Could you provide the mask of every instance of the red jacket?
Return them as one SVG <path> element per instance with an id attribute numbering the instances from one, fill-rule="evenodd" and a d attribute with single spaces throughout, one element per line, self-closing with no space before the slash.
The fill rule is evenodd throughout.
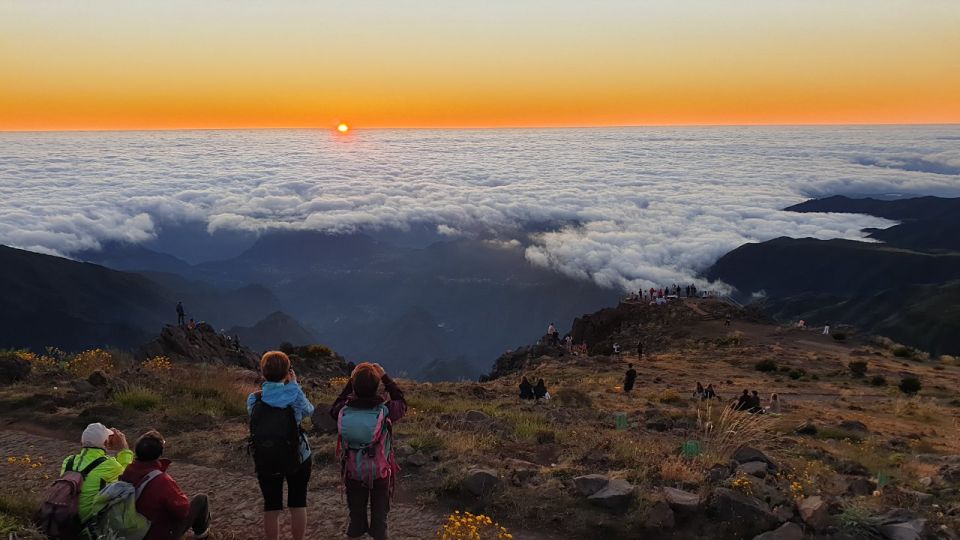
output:
<path id="1" fill-rule="evenodd" d="M 152 480 L 145 488 L 136 504 L 137 511 L 151 522 L 151 528 L 143 540 L 162 540 L 177 539 L 174 532 L 178 527 L 188 516 L 190 508 L 190 501 L 182 491 L 172 477 L 167 474 L 161 474 Z M 162 459 L 155 461 L 135 461 L 127 467 L 119 479 L 135 485 L 150 471 L 158 469 L 165 472 L 170 464 L 170 460 Z"/>

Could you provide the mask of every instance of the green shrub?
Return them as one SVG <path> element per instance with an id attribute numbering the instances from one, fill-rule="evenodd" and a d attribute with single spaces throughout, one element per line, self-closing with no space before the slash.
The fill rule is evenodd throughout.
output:
<path id="1" fill-rule="evenodd" d="M 123 408 L 144 412 L 151 410 L 159 406 L 161 402 L 161 398 L 160 394 L 152 390 L 141 387 L 133 387 L 119 392 L 114 397 L 115 403 Z"/>
<path id="2" fill-rule="evenodd" d="M 876 386 L 885 386 L 887 383 L 885 377 L 881 375 L 874 375 L 869 381 L 871 385 Z"/>
<path id="3" fill-rule="evenodd" d="M 760 361 L 755 364 L 755 370 L 763 372 L 772 372 L 777 370 L 777 366 L 775 361 L 771 359 L 765 359 Z"/>
<path id="4" fill-rule="evenodd" d="M 909 348 L 903 345 L 899 345 L 893 348 L 893 353 L 895 357 L 902 358 L 913 358 L 913 351 Z"/>
<path id="5" fill-rule="evenodd" d="M 833 332 L 832 335 L 833 339 L 837 341 L 842 341 L 846 340 L 847 336 L 846 332 L 842 332 L 838 331 L 839 332 Z"/>
<path id="6" fill-rule="evenodd" d="M 920 391 L 922 387 L 921 382 L 917 377 L 913 376 L 907 376 L 902 379 L 899 385 L 899 389 L 903 392 L 907 394 L 915 394 Z"/>
<path id="7" fill-rule="evenodd" d="M 796 369 L 792 369 L 789 373 L 789 377 L 794 380 L 800 379 L 800 378 L 806 374 L 805 370 L 801 368 L 794 368 Z"/>
<path id="8" fill-rule="evenodd" d="M 856 360 L 849 362 L 848 366 L 851 372 L 854 377 L 862 377 L 866 374 L 868 365 L 867 361 L 861 360 Z"/>

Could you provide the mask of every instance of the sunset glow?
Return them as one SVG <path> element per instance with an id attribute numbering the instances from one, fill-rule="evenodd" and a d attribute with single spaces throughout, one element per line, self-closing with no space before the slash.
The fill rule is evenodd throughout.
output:
<path id="1" fill-rule="evenodd" d="M 366 127 L 451 127 L 845 123 L 960 123 L 960 4 L 953 1 L 877 0 L 753 0 L 549 1 L 543 0 L 471 2 L 297 2 L 83 1 L 13 1 L 0 3 L 0 130 L 321 127 L 335 125 L 342 116 Z"/>
<path id="2" fill-rule="evenodd" d="M 349 130 L 349 126 L 345 123 L 339 123 L 336 128 L 338 132 L 342 134 L 346 134 Z"/>

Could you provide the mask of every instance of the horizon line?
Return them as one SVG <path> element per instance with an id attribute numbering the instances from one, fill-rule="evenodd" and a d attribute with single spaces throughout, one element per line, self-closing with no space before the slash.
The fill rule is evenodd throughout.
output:
<path id="1" fill-rule="evenodd" d="M 469 126 L 380 126 L 360 127 L 350 126 L 350 132 L 361 131 L 420 130 L 447 131 L 494 130 L 538 130 L 659 128 L 756 127 L 903 127 L 960 126 L 960 121 L 947 121 L 945 122 L 818 122 L 802 123 L 754 122 L 732 123 L 660 123 L 638 124 L 583 124 L 561 125 L 514 125 L 492 126 L 487 125 Z M 331 131 L 336 129 L 336 123 L 329 126 L 287 126 L 209 127 L 113 128 L 101 128 L 5 129 L 0 127 L 0 133 L 88 133 L 111 132 L 162 132 L 185 131 L 259 131 L 282 130 Z"/>

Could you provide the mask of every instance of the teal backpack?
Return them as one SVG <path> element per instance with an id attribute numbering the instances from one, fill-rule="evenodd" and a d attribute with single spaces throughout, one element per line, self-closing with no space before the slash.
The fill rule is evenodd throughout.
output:
<path id="1" fill-rule="evenodd" d="M 392 479 L 399 470 L 392 449 L 392 425 L 388 417 L 389 411 L 386 405 L 382 404 L 372 410 L 347 406 L 342 409 L 338 418 L 338 430 L 337 457 L 341 462 L 342 478 L 362 481 L 369 486 L 377 479 Z"/>

